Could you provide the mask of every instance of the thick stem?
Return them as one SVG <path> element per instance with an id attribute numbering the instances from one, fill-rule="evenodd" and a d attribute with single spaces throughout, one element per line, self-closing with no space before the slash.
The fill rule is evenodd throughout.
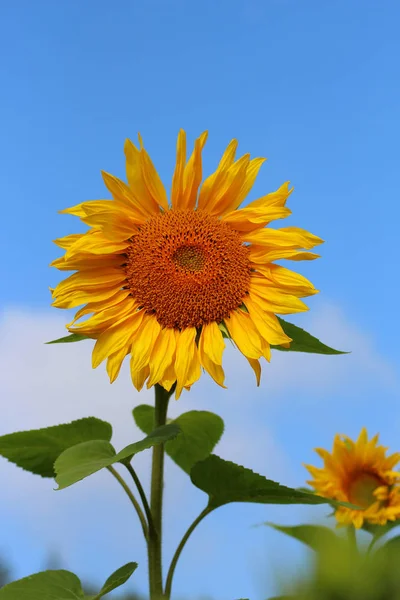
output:
<path id="1" fill-rule="evenodd" d="M 152 464 L 150 505 L 153 526 L 149 531 L 148 548 L 149 572 L 150 600 L 163 600 L 163 593 L 162 562 L 162 511 L 163 489 L 164 455 L 164 445 L 160 444 L 153 447 Z M 169 398 L 172 394 L 156 383 L 155 388 L 155 408 L 154 427 L 156 428 L 165 425 Z"/>
<path id="2" fill-rule="evenodd" d="M 166 581 L 165 592 L 164 596 L 165 600 L 170 600 L 172 585 L 173 578 L 175 569 L 181 553 L 184 547 L 190 536 L 199 523 L 213 510 L 208 507 L 206 507 L 199 516 L 195 519 L 186 532 L 178 546 L 176 551 L 171 562 Z"/>

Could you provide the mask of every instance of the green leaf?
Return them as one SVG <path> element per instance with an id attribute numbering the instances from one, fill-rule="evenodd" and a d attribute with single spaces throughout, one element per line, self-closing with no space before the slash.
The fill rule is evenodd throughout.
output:
<path id="1" fill-rule="evenodd" d="M 324 504 L 332 501 L 317 495 L 300 491 L 279 484 L 233 462 L 226 461 L 215 455 L 211 455 L 206 459 L 194 465 L 191 471 L 191 479 L 194 485 L 209 495 L 209 508 L 215 508 L 233 502 L 247 502 L 269 504 Z M 339 505 L 344 503 L 336 503 Z"/>
<path id="2" fill-rule="evenodd" d="M 123 585 L 131 576 L 136 569 L 138 565 L 134 562 L 130 562 L 123 566 L 117 570 L 108 578 L 97 596 L 94 597 L 94 600 L 98 600 L 99 599 L 110 592 Z"/>
<path id="3" fill-rule="evenodd" d="M 285 333 L 293 340 L 290 344 L 290 348 L 287 348 L 280 346 L 271 345 L 271 348 L 282 351 L 289 351 L 321 354 L 330 355 L 346 354 L 349 352 L 338 351 L 324 344 L 318 339 L 299 327 L 282 319 L 283 318 L 277 317 Z"/>
<path id="4" fill-rule="evenodd" d="M 208 411 L 190 411 L 181 415 L 171 422 L 179 426 L 182 433 L 176 438 L 168 442 L 165 447 L 165 451 L 179 467 L 189 474 L 193 465 L 209 456 L 220 439 L 224 430 L 224 421 L 217 415 Z M 145 433 L 150 433 L 154 425 L 154 407 L 147 405 L 139 405 L 133 411 L 133 416 L 138 427 Z"/>
<path id="5" fill-rule="evenodd" d="M 177 436 L 181 432 L 176 424 L 169 424 L 158 428 L 152 432 L 149 436 L 140 441 L 129 445 L 117 454 L 114 448 L 109 442 L 102 440 L 97 440 L 78 444 L 68 449 L 59 456 L 54 465 L 56 473 L 56 480 L 59 486 L 58 489 L 63 489 L 73 484 L 102 469 L 110 466 L 118 462 L 129 462 L 135 454 L 158 444 L 164 443 L 169 440 Z"/>
<path id="6" fill-rule="evenodd" d="M 0 600 L 76 600 L 83 599 L 84 595 L 79 578 L 71 572 L 64 570 L 54 570 L 41 572 L 24 578 L 11 583 L 0 589 Z"/>
<path id="7" fill-rule="evenodd" d="M 93 339 L 88 336 L 81 334 L 73 333 L 73 334 L 47 342 L 44 343 L 47 344 L 52 344 L 65 343 L 78 342 L 87 339 Z"/>
<path id="8" fill-rule="evenodd" d="M 154 407 L 146 404 L 142 404 L 135 407 L 132 412 L 135 422 L 139 429 L 144 433 L 148 435 L 154 428 Z"/>
<path id="9" fill-rule="evenodd" d="M 294 538 L 308 546 L 313 550 L 317 552 L 320 552 L 336 543 L 340 543 L 340 541 L 336 534 L 329 528 L 322 526 L 310 525 L 288 526 L 282 526 L 271 523 L 264 523 L 267 525 L 289 536 Z"/>
<path id="10" fill-rule="evenodd" d="M 376 525 L 364 522 L 362 529 L 368 532 L 374 537 L 376 541 L 385 535 L 394 528 L 400 525 L 400 519 L 395 521 L 389 521 L 384 525 Z"/>
<path id="11" fill-rule="evenodd" d="M 0 455 L 26 470 L 44 477 L 55 477 L 54 463 L 61 453 L 70 447 L 80 443 L 92 440 L 110 440 L 112 435 L 112 428 L 110 424 L 94 417 L 88 417 L 65 424 L 34 430 L 12 433 L 0 437 Z"/>

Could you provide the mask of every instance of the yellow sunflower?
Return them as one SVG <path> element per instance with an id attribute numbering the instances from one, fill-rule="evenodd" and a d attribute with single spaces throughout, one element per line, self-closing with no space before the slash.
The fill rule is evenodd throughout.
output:
<path id="1" fill-rule="evenodd" d="M 291 340 L 283 331 L 276 314 L 297 313 L 308 309 L 301 299 L 318 292 L 306 278 L 273 263 L 279 259 L 310 260 L 319 256 L 306 251 L 321 243 L 321 239 L 298 227 L 265 228 L 272 220 L 286 217 L 292 212 L 284 205 L 292 190 L 287 182 L 274 191 L 237 210 L 251 189 L 264 159 L 251 159 L 249 153 L 235 160 L 237 140 L 230 142 L 215 172 L 202 182 L 202 151 L 208 133 L 203 133 L 195 142 L 191 157 L 186 161 L 186 135 L 182 129 L 178 135 L 176 165 L 173 177 L 170 202 L 159 176 L 139 136 L 139 148 L 127 139 L 125 146 L 127 184 L 103 171 L 104 182 L 113 199 L 88 201 L 62 211 L 79 217 L 90 228 L 85 234 L 73 234 L 54 241 L 66 252 L 51 264 L 62 271 L 77 271 L 52 289 L 54 307 L 70 309 L 85 304 L 67 327 L 70 332 L 83 334 L 96 340 L 93 352 L 93 368 L 107 358 L 107 371 L 112 383 L 117 377 L 124 359 L 129 354 L 133 384 L 139 391 L 147 380 L 147 387 L 159 384 L 168 391 L 176 382 L 176 398 L 199 378 L 203 367 L 219 385 L 224 386 L 222 359 L 225 337 L 229 337 L 249 362 L 259 382 L 261 370 L 259 358 L 270 360 L 270 345 L 289 346 Z"/>
<path id="2" fill-rule="evenodd" d="M 308 482 L 317 492 L 326 497 L 341 501 L 349 502 L 363 508 L 363 510 L 353 510 L 342 506 L 336 510 L 335 515 L 339 525 L 347 525 L 352 524 L 359 529 L 365 521 L 373 524 L 384 525 L 388 521 L 393 521 L 400 518 L 400 473 L 393 471 L 394 466 L 400 461 L 400 453 L 395 453 L 390 456 L 386 456 L 387 448 L 378 444 L 378 434 L 369 441 L 367 431 L 363 428 L 356 442 L 345 436 L 335 436 L 332 454 L 323 449 L 315 449 L 324 462 L 323 468 L 317 468 L 313 466 L 306 466 L 314 479 Z"/>

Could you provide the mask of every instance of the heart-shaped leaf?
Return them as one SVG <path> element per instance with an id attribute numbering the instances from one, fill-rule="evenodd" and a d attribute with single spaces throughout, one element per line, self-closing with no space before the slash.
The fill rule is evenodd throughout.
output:
<path id="1" fill-rule="evenodd" d="M 85 598 L 79 578 L 71 572 L 64 570 L 49 570 L 32 575 L 8 584 L 0 589 L 0 600 L 77 600 Z"/>
<path id="2" fill-rule="evenodd" d="M 165 450 L 175 463 L 182 468 L 185 472 L 189 474 L 193 465 L 209 456 L 220 439 L 224 429 L 224 421 L 217 415 L 208 411 L 189 411 L 181 415 L 171 422 L 179 426 L 182 433 L 174 439 L 166 443 Z M 147 405 L 139 405 L 133 410 L 133 414 L 136 424 L 143 432 L 147 434 L 151 432 L 154 426 L 154 407 Z"/>
<path id="3" fill-rule="evenodd" d="M 317 495 L 290 488 L 268 479 L 244 467 L 222 459 L 216 455 L 212 455 L 193 466 L 191 473 L 191 479 L 194 485 L 209 495 L 209 508 L 215 508 L 233 502 L 246 502 L 268 504 L 307 504 L 314 505 L 328 503 L 332 501 Z"/>
<path id="4" fill-rule="evenodd" d="M 92 440 L 110 440 L 112 435 L 112 428 L 110 424 L 94 417 L 88 417 L 65 424 L 34 430 L 12 433 L 0 437 L 0 455 L 22 468 L 43 477 L 55 477 L 54 462 L 66 449 L 80 443 Z"/>
<path id="5" fill-rule="evenodd" d="M 102 469 L 110 466 L 118 462 L 129 462 L 135 454 L 144 450 L 172 439 L 180 433 L 179 427 L 175 424 L 169 424 L 158 428 L 145 438 L 126 447 L 117 454 L 114 448 L 109 442 L 102 440 L 96 440 L 79 444 L 68 449 L 59 456 L 55 463 L 56 480 L 61 490 L 73 484 Z"/>
<path id="6" fill-rule="evenodd" d="M 271 523 L 265 523 L 265 524 L 289 536 L 294 538 L 308 546 L 315 551 L 318 552 L 324 551 L 324 549 L 331 548 L 333 544 L 342 542 L 337 535 L 330 529 L 328 527 L 312 525 L 286 526 L 282 526 Z"/>

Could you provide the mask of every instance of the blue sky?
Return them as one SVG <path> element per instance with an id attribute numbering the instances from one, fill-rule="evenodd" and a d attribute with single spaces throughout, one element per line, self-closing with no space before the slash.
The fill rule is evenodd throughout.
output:
<path id="1" fill-rule="evenodd" d="M 320 261 L 296 265 L 322 292 L 309 301 L 311 311 L 295 320 L 328 342 L 353 351 L 351 357 L 274 357 L 257 391 L 250 374 L 232 363 L 230 373 L 234 384 L 227 393 L 204 381 L 174 408 L 176 414 L 188 408 L 214 408 L 233 429 L 223 454 L 287 483 L 300 486 L 305 475 L 300 463 L 313 461 L 312 448 L 317 445 L 329 446 L 336 430 L 355 435 L 364 423 L 397 451 L 400 424 L 397 327 L 398 271 L 398 194 L 397 189 L 400 89 L 398 24 L 400 13 L 398 2 L 261 0 L 188 2 L 183 0 L 55 2 L 22 0 L 0 7 L 2 67 L 0 173 L 2 194 L 1 277 L 2 338 L 0 350 L 4 365 L 4 412 L 3 432 L 100 413 L 113 418 L 108 402 L 120 402 L 119 411 L 152 398 L 147 394 L 120 401 L 119 393 L 131 394 L 128 377 L 109 388 L 104 373 L 90 371 L 90 348 L 43 349 L 42 341 L 59 335 L 68 317 L 51 308 L 48 287 L 59 279 L 47 266 L 59 254 L 51 239 L 79 230 L 74 218 L 57 215 L 58 210 L 88 199 L 106 197 L 99 170 L 124 176 L 123 141 L 140 131 L 163 180 L 169 185 L 173 171 L 175 140 L 179 128 L 185 127 L 191 140 L 206 128 L 210 132 L 204 156 L 205 173 L 214 168 L 227 142 L 237 136 L 241 151 L 268 158 L 249 199 L 271 191 L 289 178 L 296 190 L 290 199 L 290 224 L 304 227 L 326 239 Z M 119 541 L 114 532 L 122 524 L 106 479 L 63 494 L 67 500 L 46 500 L 52 487 L 18 472 L 17 497 L 9 490 L 1 501 L 2 547 L 14 559 L 20 577 L 38 568 L 48 545 L 57 546 L 79 575 L 100 579 L 119 566 L 117 559 L 142 561 L 136 577 L 138 589 L 145 589 L 145 559 L 136 539 Z M 264 598 L 272 589 L 269 561 L 290 550 L 297 561 L 302 556 L 289 540 L 251 528 L 251 524 L 276 517 L 289 522 L 324 514 L 310 509 L 268 509 L 241 505 L 226 508 L 201 527 L 176 577 L 176 597 L 195 598 L 206 594 L 216 600 L 239 597 Z M 188 504 L 172 513 L 165 551 L 170 552 L 182 515 L 195 516 L 193 507 L 201 507 L 201 496 L 182 493 Z M 20 498 L 30 491 L 40 507 L 46 506 L 57 527 L 50 527 L 42 507 L 33 526 Z M 80 394 L 73 367 L 79 355 L 87 401 L 68 403 L 68 394 Z M 91 504 L 95 500 L 99 515 L 117 512 L 111 525 L 96 525 Z M 74 540 L 64 522 L 75 509 L 78 526 Z M 132 441 L 122 424 L 126 416 L 118 413 L 121 440 Z M 12 488 L 14 467 L 2 466 Z M 178 486 L 189 485 L 173 470 Z M 49 385 L 50 363 L 57 378 Z M 260 435 L 260 449 L 255 448 L 254 431 Z M 80 491 L 88 503 L 79 509 Z M 112 535 L 112 551 L 107 546 L 106 535 Z M 203 546 L 196 555 L 196 541 Z M 259 582 L 267 571 L 265 586 Z"/>

